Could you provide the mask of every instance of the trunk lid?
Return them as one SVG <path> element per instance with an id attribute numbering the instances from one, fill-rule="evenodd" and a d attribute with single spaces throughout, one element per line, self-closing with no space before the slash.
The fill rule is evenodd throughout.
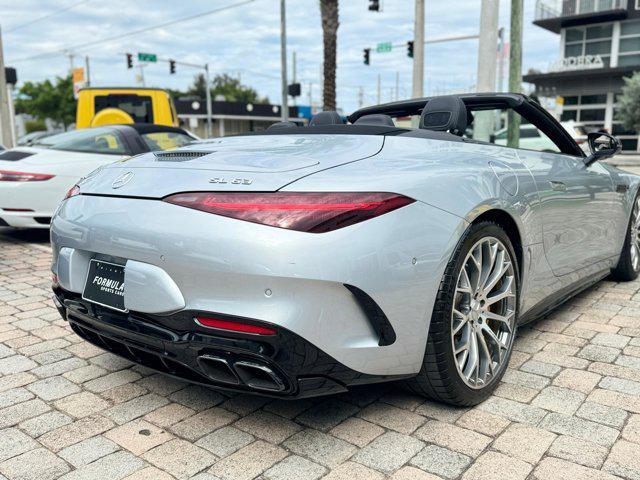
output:
<path id="1" fill-rule="evenodd" d="M 82 193 L 153 198 L 160 198 L 176 192 L 195 191 L 275 191 L 300 178 L 322 170 L 373 156 L 381 150 L 385 139 L 380 136 L 348 135 L 297 135 L 264 135 L 231 137 L 207 141 L 178 150 L 145 154 L 106 166 L 83 180 L 81 187 Z"/>

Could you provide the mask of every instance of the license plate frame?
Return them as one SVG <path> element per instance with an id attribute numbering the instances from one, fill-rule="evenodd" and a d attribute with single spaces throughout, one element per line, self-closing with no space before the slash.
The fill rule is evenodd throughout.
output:
<path id="1" fill-rule="evenodd" d="M 125 266 L 101 260 L 91 259 L 82 294 L 82 298 L 87 301 L 126 314 L 129 310 L 124 307 L 124 272 Z M 113 289 L 108 282 L 104 285 L 95 285 L 96 276 L 112 282 L 117 282 Z M 122 294 L 116 293 L 116 287 L 119 291 L 121 286 Z"/>

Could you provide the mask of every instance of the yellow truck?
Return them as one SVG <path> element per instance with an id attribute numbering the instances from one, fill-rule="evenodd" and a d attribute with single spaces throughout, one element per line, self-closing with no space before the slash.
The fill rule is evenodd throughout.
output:
<path id="1" fill-rule="evenodd" d="M 76 118 L 76 128 L 86 128 L 114 124 L 124 124 L 145 123 L 178 127 L 179 125 L 174 103 L 169 93 L 163 89 L 145 88 L 108 88 L 84 88 L 79 91 Z"/>

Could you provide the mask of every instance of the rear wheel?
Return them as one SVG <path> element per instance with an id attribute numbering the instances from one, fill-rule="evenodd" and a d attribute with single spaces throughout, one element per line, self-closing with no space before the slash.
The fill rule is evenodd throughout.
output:
<path id="1" fill-rule="evenodd" d="M 640 272 L 640 195 L 635 200 L 625 240 L 619 261 L 612 273 L 612 278 L 621 281 L 631 281 L 637 279 Z"/>
<path id="2" fill-rule="evenodd" d="M 491 222 L 481 222 L 468 227 L 447 267 L 439 289 L 431 321 L 423 366 L 417 377 L 409 380 L 409 386 L 413 391 L 447 403 L 463 406 L 475 405 L 488 397 L 496 387 L 504 372 L 511 354 L 517 326 L 519 279 L 517 262 L 511 241 L 502 228 Z"/>

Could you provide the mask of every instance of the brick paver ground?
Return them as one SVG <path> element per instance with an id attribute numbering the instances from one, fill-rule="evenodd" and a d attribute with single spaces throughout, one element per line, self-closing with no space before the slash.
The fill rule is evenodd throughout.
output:
<path id="1" fill-rule="evenodd" d="M 394 385 L 371 386 L 338 396 L 292 402 L 271 400 L 249 395 L 229 395 L 168 378 L 99 350 L 78 338 L 59 317 L 50 300 L 49 252 L 45 232 L 12 232 L 0 230 L 0 479 L 220 479 L 384 479 L 402 480 L 453 479 L 640 479 L 640 282 L 620 284 L 603 281 L 546 318 L 520 330 L 509 369 L 494 396 L 474 409 L 455 409 L 408 394 Z"/>

